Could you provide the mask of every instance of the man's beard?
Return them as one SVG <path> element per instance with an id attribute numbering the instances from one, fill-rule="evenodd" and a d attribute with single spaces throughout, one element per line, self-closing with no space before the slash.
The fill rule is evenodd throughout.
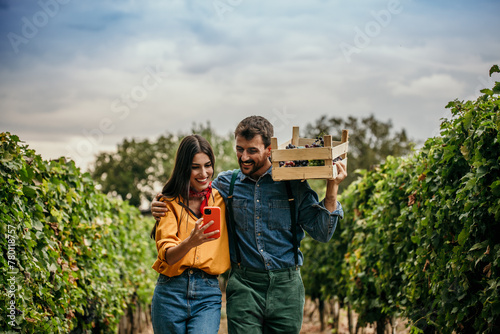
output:
<path id="1" fill-rule="evenodd" d="M 238 160 L 240 168 L 240 169 L 244 175 L 251 176 L 260 169 L 264 166 L 264 163 L 258 164 L 253 160 L 248 160 L 244 162 L 249 163 L 253 163 L 253 164 L 252 168 L 248 171 L 248 169 L 243 167 L 243 162 L 240 157 L 240 159 Z"/>

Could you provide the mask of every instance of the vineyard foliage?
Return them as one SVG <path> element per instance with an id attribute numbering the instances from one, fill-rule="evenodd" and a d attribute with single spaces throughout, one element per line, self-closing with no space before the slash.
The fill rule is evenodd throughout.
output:
<path id="1" fill-rule="evenodd" d="M 440 136 L 428 139 L 420 150 L 407 157 L 388 157 L 384 163 L 374 170 L 362 170 L 358 179 L 340 196 L 346 215 L 334 239 L 327 246 L 309 241 L 305 243 L 304 252 L 308 262 L 303 281 L 310 283 L 308 291 L 320 291 L 321 298 L 327 299 L 336 296 L 351 306 L 359 315 L 359 324 L 374 323 L 384 326 L 393 317 L 407 318 L 414 333 L 500 333 L 500 233 L 500 135 L 500 82 L 492 88 L 482 90 L 483 95 L 475 101 L 453 101 L 448 104 L 452 116 L 442 122 Z M 498 66 L 494 66 L 489 73 L 499 72 Z"/>
<path id="2" fill-rule="evenodd" d="M 154 244 L 148 239 L 152 221 L 142 218 L 138 210 L 127 203 L 109 198 L 97 190 L 89 174 L 80 172 L 73 161 L 58 160 L 45 161 L 20 141 L 18 137 L 9 133 L 1 133 L 0 160 L 0 242 L 2 251 L 0 284 L 2 288 L 0 299 L 0 328 L 7 330 L 19 330 L 25 333 L 80 333 L 89 330 L 102 333 L 116 332 L 121 317 L 127 309 L 139 305 L 149 305 L 154 287 L 154 274 L 150 267 L 156 256 Z"/>

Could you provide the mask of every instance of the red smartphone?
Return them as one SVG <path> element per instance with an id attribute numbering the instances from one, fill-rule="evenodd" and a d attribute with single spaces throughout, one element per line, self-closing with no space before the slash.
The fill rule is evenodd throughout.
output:
<path id="1" fill-rule="evenodd" d="M 212 206 L 208 206 L 203 209 L 203 223 L 206 224 L 213 220 L 214 222 L 213 224 L 204 231 L 204 233 L 207 233 L 212 232 L 219 229 L 219 233 L 216 234 L 210 237 L 216 239 L 220 237 L 220 230 L 221 211 L 220 207 Z"/>

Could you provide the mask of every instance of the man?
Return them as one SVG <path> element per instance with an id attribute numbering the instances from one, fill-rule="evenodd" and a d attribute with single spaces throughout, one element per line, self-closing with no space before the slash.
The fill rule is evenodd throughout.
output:
<path id="1" fill-rule="evenodd" d="M 236 177 L 230 206 L 228 202 L 233 171 L 222 172 L 211 184 L 220 192 L 228 205 L 228 217 L 233 216 L 233 221 L 227 221 L 231 233 L 229 239 L 232 267 L 226 291 L 228 326 L 229 333 L 242 333 L 246 334 L 261 333 L 300 333 L 305 295 L 299 268 L 303 262 L 303 256 L 297 246 L 307 231 L 310 236 L 319 241 L 326 242 L 330 240 L 336 227 L 339 217 L 343 218 L 343 210 L 337 199 L 338 186 L 347 175 L 345 165 L 341 162 L 336 163 L 338 174 L 336 178 L 327 182 L 325 199 L 320 203 L 317 195 L 309 186 L 307 182 L 289 181 L 295 217 L 292 217 L 286 181 L 272 181 L 271 149 L 272 125 L 265 118 L 258 116 L 250 116 L 241 121 L 235 130 L 236 148 L 240 169 Z M 161 217 L 165 211 L 161 202 L 154 200 L 152 210 L 154 217 Z M 292 242 L 295 236 L 297 243 Z"/>

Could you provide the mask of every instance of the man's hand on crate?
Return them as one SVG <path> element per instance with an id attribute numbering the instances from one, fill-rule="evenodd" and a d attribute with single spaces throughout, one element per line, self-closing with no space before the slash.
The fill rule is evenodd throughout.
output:
<path id="1" fill-rule="evenodd" d="M 337 208 L 337 197 L 338 187 L 341 182 L 347 177 L 347 173 L 345 164 L 341 161 L 335 161 L 334 164 L 337 169 L 337 176 L 333 179 L 327 180 L 327 187 L 324 204 L 325 204 L 325 208 L 331 212 L 335 211 Z"/>

